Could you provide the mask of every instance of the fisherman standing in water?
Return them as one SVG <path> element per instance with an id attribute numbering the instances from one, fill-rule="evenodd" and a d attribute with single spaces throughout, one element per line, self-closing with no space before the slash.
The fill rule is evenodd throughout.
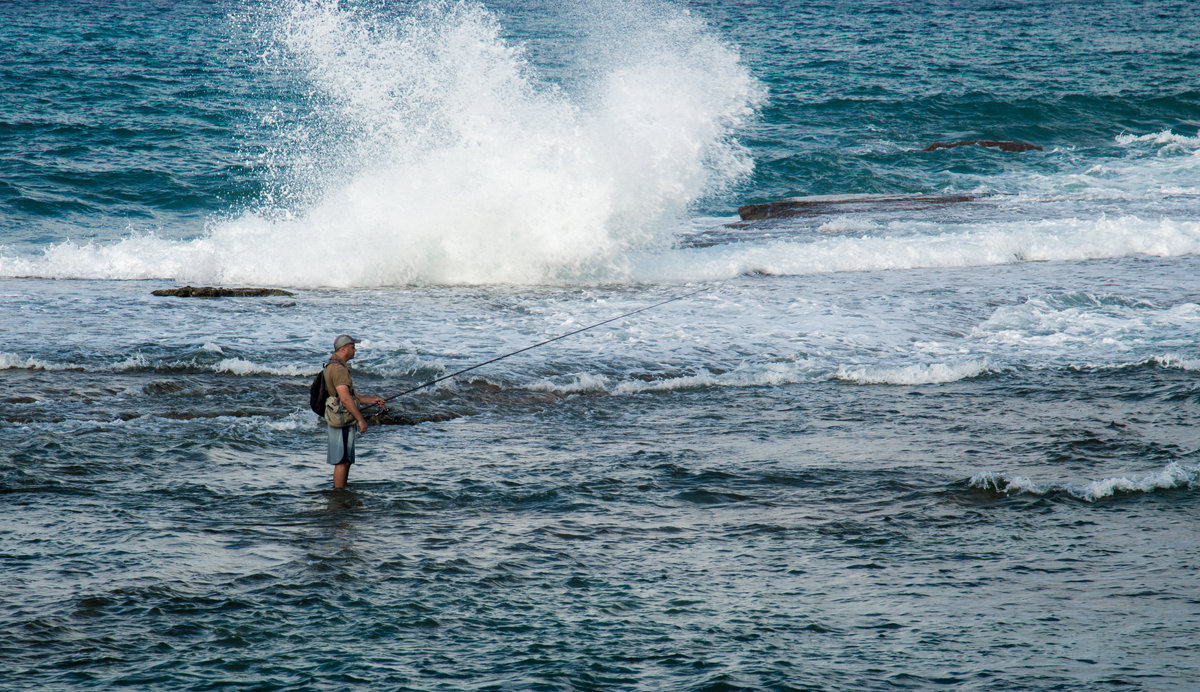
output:
<path id="1" fill-rule="evenodd" d="M 334 344 L 334 351 L 324 370 L 325 384 L 329 395 L 326 401 L 325 419 L 329 426 L 328 462 L 334 466 L 333 477 L 334 489 L 340 489 L 345 487 L 350 467 L 355 461 L 355 442 L 357 434 L 366 432 L 368 426 L 360 407 L 374 405 L 383 406 L 384 400 L 377 397 L 357 396 L 348 367 L 348 361 L 355 356 L 357 340 L 345 334 L 336 337 Z"/>

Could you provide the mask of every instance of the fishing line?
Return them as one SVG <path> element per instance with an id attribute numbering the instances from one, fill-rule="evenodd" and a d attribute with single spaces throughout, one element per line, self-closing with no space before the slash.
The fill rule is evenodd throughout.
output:
<path id="1" fill-rule="evenodd" d="M 510 357 L 545 345 L 645 311 L 687 298 L 707 290 L 704 288 L 684 294 L 647 306 L 623 314 L 537 343 L 437 378 L 393 395 L 383 398 L 384 403 L 465 373 Z"/>

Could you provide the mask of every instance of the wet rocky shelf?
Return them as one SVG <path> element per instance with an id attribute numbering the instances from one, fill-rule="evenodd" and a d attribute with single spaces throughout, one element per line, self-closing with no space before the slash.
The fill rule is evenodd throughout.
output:
<path id="1" fill-rule="evenodd" d="M 293 297 L 293 293 L 281 289 L 263 288 L 228 288 L 208 286 L 197 287 L 189 286 L 184 286 L 179 288 L 169 289 L 161 289 L 152 291 L 152 295 L 170 297 L 195 298 L 251 297 Z"/>
<path id="2" fill-rule="evenodd" d="M 950 195 L 899 194 L 895 195 L 846 195 L 787 198 L 765 203 L 744 205 L 737 209 L 742 221 L 754 221 L 777 218 L 808 217 L 837 214 L 889 211 L 916 211 L 972 201 L 977 196 L 964 194 Z"/>

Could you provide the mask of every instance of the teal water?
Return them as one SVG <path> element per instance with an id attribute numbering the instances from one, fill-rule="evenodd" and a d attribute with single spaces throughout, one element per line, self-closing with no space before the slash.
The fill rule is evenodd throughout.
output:
<path id="1" fill-rule="evenodd" d="M 0 389 L 0 662 L 0 689 L 825 690 L 1181 690 L 1197 684 L 1200 461 L 1200 6 L 1187 2 L 409 2 L 13 0 L 0 5 Z M 306 408 L 306 386 L 341 331 L 364 339 L 354 370 L 360 391 L 385 394 L 686 293 L 690 296 L 487 366 L 393 403 L 394 420 L 363 435 L 348 490 L 331 491 L 323 425 Z M 972 202 L 916 211 L 870 204 L 824 215 L 738 224 L 737 207 L 786 196 L 970 194 Z M 185 300 L 150 295 L 181 283 L 287 287 L 292 297 Z M 922 152 L 931 142 L 1018 140 L 1042 147 L 1020 154 L 973 146 Z"/>
<path id="2" fill-rule="evenodd" d="M 1197 91 L 1196 8 L 1192 3 L 1100 3 L 985 2 L 823 3 L 765 4 L 717 13 L 730 36 L 747 37 L 745 55 L 774 94 L 751 138 L 760 162 L 757 176 L 744 193 L 757 201 L 799 194 L 843 194 L 850 191 L 887 193 L 985 189 L 1010 193 L 1011 177 L 1067 174 L 1083 161 L 1122 156 L 1114 135 L 1172 130 L 1189 136 L 1196 127 L 1200 95 Z M 951 150 L 928 158 L 912 153 L 933 143 L 971 139 L 1026 141 L 1060 151 L 1053 157 L 980 156 L 976 151 Z M 1007 173 L 1003 188 L 993 179 Z"/>
<path id="3" fill-rule="evenodd" d="M 1043 175 L 1067 172 L 1084 159 L 1122 158 L 1114 136 L 1169 131 L 1190 136 L 1200 126 L 1195 5 L 1187 2 L 1001 3 L 888 3 L 700 4 L 691 8 L 738 50 L 746 67 L 770 94 L 755 121 L 738 134 L 754 154 L 756 171 L 733 191 L 702 206 L 719 215 L 740 204 L 802 194 L 888 193 L 1000 187 L 989 179 L 1000 173 Z M 276 122 L 318 117 L 290 67 L 272 59 L 260 3 L 77 3 L 5 3 L 6 34 L 15 51 L 3 63 L 6 235 L 15 239 L 66 223 L 60 234 L 45 230 L 29 240 L 43 243 L 70 237 L 75 226 L 122 231 L 124 227 L 197 230 L 207 216 L 259 203 L 287 152 Z M 496 5 L 497 15 L 514 20 L 500 30 L 525 45 L 532 64 L 552 82 L 571 80 L 567 66 L 589 12 L 604 13 L 603 7 L 546 8 L 530 2 Z M 933 142 L 967 139 L 1022 140 L 1061 150 L 1058 157 L 1014 157 L 953 150 L 932 157 L 913 154 Z M 387 11 L 403 14 L 403 3 Z"/>

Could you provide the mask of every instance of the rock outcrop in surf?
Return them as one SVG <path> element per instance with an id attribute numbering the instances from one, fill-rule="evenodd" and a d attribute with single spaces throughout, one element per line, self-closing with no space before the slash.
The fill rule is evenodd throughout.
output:
<path id="1" fill-rule="evenodd" d="M 245 297 L 270 297 L 275 296 L 290 297 L 295 294 L 281 289 L 253 288 L 225 288 L 208 286 L 200 287 L 185 286 L 179 288 L 154 290 L 151 295 L 173 297 L 196 298 Z"/>
<path id="2" fill-rule="evenodd" d="M 924 152 L 931 152 L 937 150 L 976 145 L 988 148 L 992 148 L 1007 152 L 1019 153 L 1033 150 L 1042 151 L 1043 147 L 1039 145 L 1024 142 L 1014 141 L 986 140 L 977 139 L 973 140 L 966 140 L 949 143 L 936 142 L 923 149 Z"/>
<path id="3" fill-rule="evenodd" d="M 861 213 L 884 210 L 893 211 L 915 211 L 974 200 L 974 195 L 928 195 L 906 194 L 902 195 L 849 195 L 788 198 L 760 204 L 750 204 L 739 207 L 738 213 L 742 221 L 753 221 L 777 218 L 804 217 L 819 216 L 829 214 Z"/>

